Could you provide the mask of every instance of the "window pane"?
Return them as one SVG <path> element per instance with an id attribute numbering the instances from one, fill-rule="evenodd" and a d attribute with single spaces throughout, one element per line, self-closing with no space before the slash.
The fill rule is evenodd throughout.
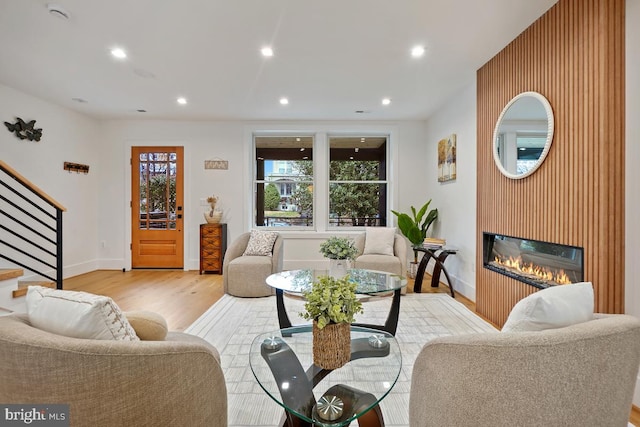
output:
<path id="1" fill-rule="evenodd" d="M 313 137 L 282 136 L 278 137 L 255 137 L 255 151 L 256 171 L 254 193 L 255 191 L 255 226 L 264 226 L 275 227 L 282 226 L 309 227 L 313 225 Z"/>
<path id="2" fill-rule="evenodd" d="M 386 137 L 331 137 L 329 141 L 330 149 L 329 180 L 329 197 L 330 201 L 329 220 L 329 226 L 386 226 L 387 198 L 386 167 Z"/>
<path id="3" fill-rule="evenodd" d="M 381 194 L 386 194 L 386 184 L 344 183 L 330 183 L 330 211 L 329 222 L 330 226 L 347 226 L 351 227 L 356 226 L 385 226 L 386 222 L 384 204 Z"/>
<path id="4" fill-rule="evenodd" d="M 177 172 L 176 161 L 177 157 L 176 153 L 153 152 L 155 153 L 140 153 L 140 201 L 140 229 L 176 229 L 176 223 L 169 220 L 176 220 L 176 176 Z"/>

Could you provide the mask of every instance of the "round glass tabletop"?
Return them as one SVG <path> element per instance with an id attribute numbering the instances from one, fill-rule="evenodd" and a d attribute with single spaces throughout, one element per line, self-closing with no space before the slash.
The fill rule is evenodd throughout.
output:
<path id="1" fill-rule="evenodd" d="M 373 329 L 351 326 L 351 360 L 345 365 L 335 370 L 324 370 L 313 364 L 313 338 L 310 325 L 303 325 L 258 335 L 253 341 L 250 350 L 250 365 L 255 378 L 264 391 L 290 414 L 318 426 L 344 426 L 371 410 L 380 412 L 378 404 L 391 390 L 397 381 L 402 365 L 401 353 L 397 342 L 391 334 Z"/>
<path id="2" fill-rule="evenodd" d="M 398 275 L 380 271 L 361 269 L 348 269 L 349 280 L 357 284 L 356 293 L 361 294 L 372 294 L 383 293 L 396 290 L 406 286 L 407 282 L 406 278 Z M 271 287 L 288 292 L 301 293 L 309 289 L 314 281 L 320 276 L 325 276 L 330 273 L 326 270 L 305 269 L 285 271 L 273 274 L 267 277 L 266 282 Z"/>

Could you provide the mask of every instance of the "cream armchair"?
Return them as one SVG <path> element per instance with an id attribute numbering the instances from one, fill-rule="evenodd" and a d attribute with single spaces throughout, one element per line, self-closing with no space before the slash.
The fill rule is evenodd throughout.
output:
<path id="1" fill-rule="evenodd" d="M 402 276 L 406 276 L 407 260 L 407 245 L 405 239 L 400 234 L 395 234 L 393 247 L 394 251 L 394 255 L 368 254 L 363 254 L 365 246 L 366 233 L 362 233 L 354 238 L 354 244 L 358 251 L 354 263 L 354 268 L 368 269 L 388 272 Z"/>
<path id="2" fill-rule="evenodd" d="M 409 406 L 411 427 L 441 426 L 614 426 L 627 427 L 640 360 L 640 319 L 625 315 L 596 315 L 596 319 L 562 328 L 531 332 L 505 332 L 493 334 L 462 335 L 435 339 L 424 346 L 413 367 Z"/>
<path id="3" fill-rule="evenodd" d="M 31 326 L 26 315 L 12 314 L 0 318 L 0 403 L 69 404 L 71 426 L 227 426 L 227 393 L 218 351 L 201 338 L 178 332 L 169 332 L 164 341 L 114 341 L 70 338 L 46 332 Z"/>
<path id="4" fill-rule="evenodd" d="M 283 239 L 279 234 L 273 246 L 271 256 L 243 256 L 252 233 L 248 232 L 240 235 L 226 250 L 223 266 L 223 280 L 224 292 L 231 295 L 241 297 L 261 297 L 273 295 L 275 291 L 266 284 L 266 278 L 271 274 L 282 271 L 283 265 Z"/>

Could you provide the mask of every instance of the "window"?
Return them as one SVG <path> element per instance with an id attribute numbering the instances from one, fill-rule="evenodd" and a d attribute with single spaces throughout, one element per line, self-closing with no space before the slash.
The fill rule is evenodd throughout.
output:
<path id="1" fill-rule="evenodd" d="M 271 227 L 283 226 L 294 227 L 313 227 L 313 138 L 309 136 L 256 136 L 254 140 L 255 146 L 255 183 L 254 187 L 255 199 L 255 225 Z"/>
<path id="2" fill-rule="evenodd" d="M 369 226 L 386 226 L 388 222 L 389 201 L 388 163 L 387 159 L 389 150 L 388 135 L 377 136 L 367 135 L 330 135 L 319 133 L 312 135 L 253 135 L 254 147 L 254 206 L 253 225 L 260 227 L 286 227 L 303 230 L 316 229 L 320 231 Z"/>
<path id="3" fill-rule="evenodd" d="M 386 162 L 387 137 L 329 137 L 329 226 L 343 227 L 366 226 L 386 226 L 387 199 Z"/>

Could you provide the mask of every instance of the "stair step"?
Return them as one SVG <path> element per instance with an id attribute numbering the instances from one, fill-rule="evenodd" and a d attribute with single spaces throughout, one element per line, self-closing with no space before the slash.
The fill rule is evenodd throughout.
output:
<path id="1" fill-rule="evenodd" d="M 0 281 L 5 280 L 7 280 L 23 276 L 24 273 L 22 269 L 0 269 Z"/>
<path id="2" fill-rule="evenodd" d="M 18 289 L 12 291 L 13 298 L 20 297 L 26 295 L 29 286 L 41 286 L 51 288 L 55 288 L 56 286 L 54 282 L 46 281 L 20 281 L 18 284 Z"/>

